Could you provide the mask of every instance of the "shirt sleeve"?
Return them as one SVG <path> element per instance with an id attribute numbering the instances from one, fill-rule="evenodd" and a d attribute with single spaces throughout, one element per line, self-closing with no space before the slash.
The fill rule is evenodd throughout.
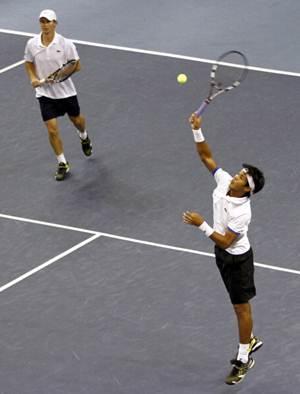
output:
<path id="1" fill-rule="evenodd" d="M 30 50 L 30 46 L 28 41 L 25 48 L 24 56 L 24 60 L 27 62 L 29 62 L 33 63 L 34 61 L 32 53 Z"/>
<path id="2" fill-rule="evenodd" d="M 229 173 L 225 171 L 221 168 L 220 167 L 216 169 L 215 169 L 213 173 L 213 175 L 217 184 L 222 183 L 228 183 L 232 178 L 232 177 Z"/>
<path id="3" fill-rule="evenodd" d="M 71 40 L 67 39 L 66 40 L 66 53 L 67 61 L 72 60 L 72 59 L 79 60 L 80 58 L 79 56 L 75 45 Z"/>
<path id="4" fill-rule="evenodd" d="M 232 178 L 232 176 L 221 168 L 217 168 L 214 172 L 213 174 L 216 182 L 217 183 L 216 192 L 223 194 L 226 194 L 228 190 L 229 184 Z"/>

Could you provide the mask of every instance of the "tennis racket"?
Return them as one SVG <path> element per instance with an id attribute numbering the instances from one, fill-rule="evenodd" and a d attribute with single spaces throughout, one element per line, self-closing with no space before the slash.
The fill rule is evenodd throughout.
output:
<path id="1" fill-rule="evenodd" d="M 70 60 L 55 71 L 40 81 L 41 84 L 48 83 L 59 83 L 64 81 L 70 77 L 75 71 L 78 60 L 77 60 L 71 59 L 73 60 Z"/>
<path id="2" fill-rule="evenodd" d="M 222 54 L 212 66 L 210 74 L 210 83 L 209 92 L 207 98 L 203 101 L 201 105 L 195 112 L 196 116 L 201 116 L 207 107 L 216 97 L 225 92 L 227 92 L 239 86 L 246 77 L 248 73 L 248 61 L 245 55 L 238 51 L 232 50 Z"/>

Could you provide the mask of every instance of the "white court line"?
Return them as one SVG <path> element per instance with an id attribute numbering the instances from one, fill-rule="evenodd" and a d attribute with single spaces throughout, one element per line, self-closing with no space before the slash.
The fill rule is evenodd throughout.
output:
<path id="1" fill-rule="evenodd" d="M 4 68 L 0 69 L 0 74 L 1 74 L 14 68 L 17 67 L 25 62 L 26 61 L 23 60 L 19 61 Z"/>
<path id="2" fill-rule="evenodd" d="M 1 287 L 0 288 L 0 293 L 9 288 L 29 277 L 48 266 L 70 254 L 84 246 L 93 241 L 97 238 L 101 236 L 101 234 L 96 233 L 98 234 L 95 234 L 91 237 L 77 244 L 71 248 L 56 256 L 47 261 L 22 275 L 6 284 Z"/>
<path id="3" fill-rule="evenodd" d="M 35 224 L 43 225 L 45 226 L 63 229 L 92 234 L 99 234 L 99 232 L 69 226 L 57 224 L 49 222 L 42 221 L 36 220 L 20 217 L 12 216 L 13 215 L 0 214 L 0 218 L 8 219 L 13 220 L 30 223 Z"/>
<path id="4" fill-rule="evenodd" d="M 74 39 L 70 39 L 75 43 L 88 46 L 98 47 L 116 50 L 136 53 L 153 55 L 163 57 L 165 57 L 204 63 L 213 64 L 215 60 L 203 58 L 187 56 L 165 52 L 153 51 L 141 49 L 136 48 L 105 44 L 93 42 Z M 281 70 L 265 68 L 252 66 L 248 66 L 248 70 L 267 73 L 283 75 L 296 77 L 300 77 L 300 73 Z M 0 33 L 32 37 L 36 34 L 26 32 L 4 29 L 0 29 Z"/>
<path id="5" fill-rule="evenodd" d="M 75 227 L 68 226 L 47 222 L 18 217 L 4 214 L 0 214 L 0 218 L 8 219 L 42 225 L 50 227 L 59 228 L 75 231 L 93 234 L 96 238 L 100 237 L 100 236 L 123 241 L 150 246 L 176 251 L 199 255 L 210 257 L 215 257 L 214 253 L 209 253 L 201 251 L 164 244 L 152 242 L 121 236 L 116 235 L 108 233 L 100 232 L 93 231 Z M 299 275 L 300 275 L 300 271 L 292 269 L 262 263 L 256 262 L 254 264 L 259 267 L 272 270 Z"/>

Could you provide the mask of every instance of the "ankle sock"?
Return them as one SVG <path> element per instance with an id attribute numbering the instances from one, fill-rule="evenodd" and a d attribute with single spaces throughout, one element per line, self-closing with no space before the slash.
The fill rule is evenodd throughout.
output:
<path id="1" fill-rule="evenodd" d="M 241 344 L 240 342 L 239 347 L 237 359 L 238 360 L 243 361 L 241 362 L 246 363 L 248 362 L 249 350 L 249 344 Z"/>

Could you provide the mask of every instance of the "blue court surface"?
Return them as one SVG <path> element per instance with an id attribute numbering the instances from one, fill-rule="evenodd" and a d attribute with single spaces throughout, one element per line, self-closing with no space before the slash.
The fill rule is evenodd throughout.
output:
<path id="1" fill-rule="evenodd" d="M 253 217 L 249 235 L 255 253 L 257 296 L 253 301 L 255 333 L 264 339 L 264 347 L 255 355 L 256 365 L 238 387 L 225 386 L 224 380 L 237 347 L 237 330 L 232 308 L 214 263 L 213 244 L 196 230 L 182 223 L 181 214 L 185 209 L 198 210 L 212 223 L 212 192 L 215 182 L 199 161 L 187 119 L 206 94 L 210 64 L 205 61 L 118 49 L 89 43 L 76 43 L 82 62 L 82 71 L 74 77 L 82 110 L 86 118 L 95 153 L 88 159 L 83 156 L 77 135 L 66 118 L 59 119 L 66 155 L 71 165 L 71 177 L 60 183 L 54 180 L 56 161 L 50 148 L 37 103 L 22 64 L 5 69 L 21 60 L 28 36 L 0 33 L 0 96 L 2 143 L 0 148 L 1 166 L 1 204 L 0 215 L 1 241 L 0 302 L 1 314 L 0 335 L 1 347 L 0 394 L 95 394 L 223 394 L 232 393 L 297 394 L 300 382 L 299 361 L 300 309 L 299 184 L 300 148 L 298 103 L 300 99 L 299 77 L 252 69 L 242 87 L 211 104 L 204 116 L 203 130 L 219 165 L 234 174 L 245 161 L 264 169 L 267 181 L 265 189 L 252 200 Z M 175 78 L 180 71 L 190 76 L 187 84 L 179 87 Z"/>

